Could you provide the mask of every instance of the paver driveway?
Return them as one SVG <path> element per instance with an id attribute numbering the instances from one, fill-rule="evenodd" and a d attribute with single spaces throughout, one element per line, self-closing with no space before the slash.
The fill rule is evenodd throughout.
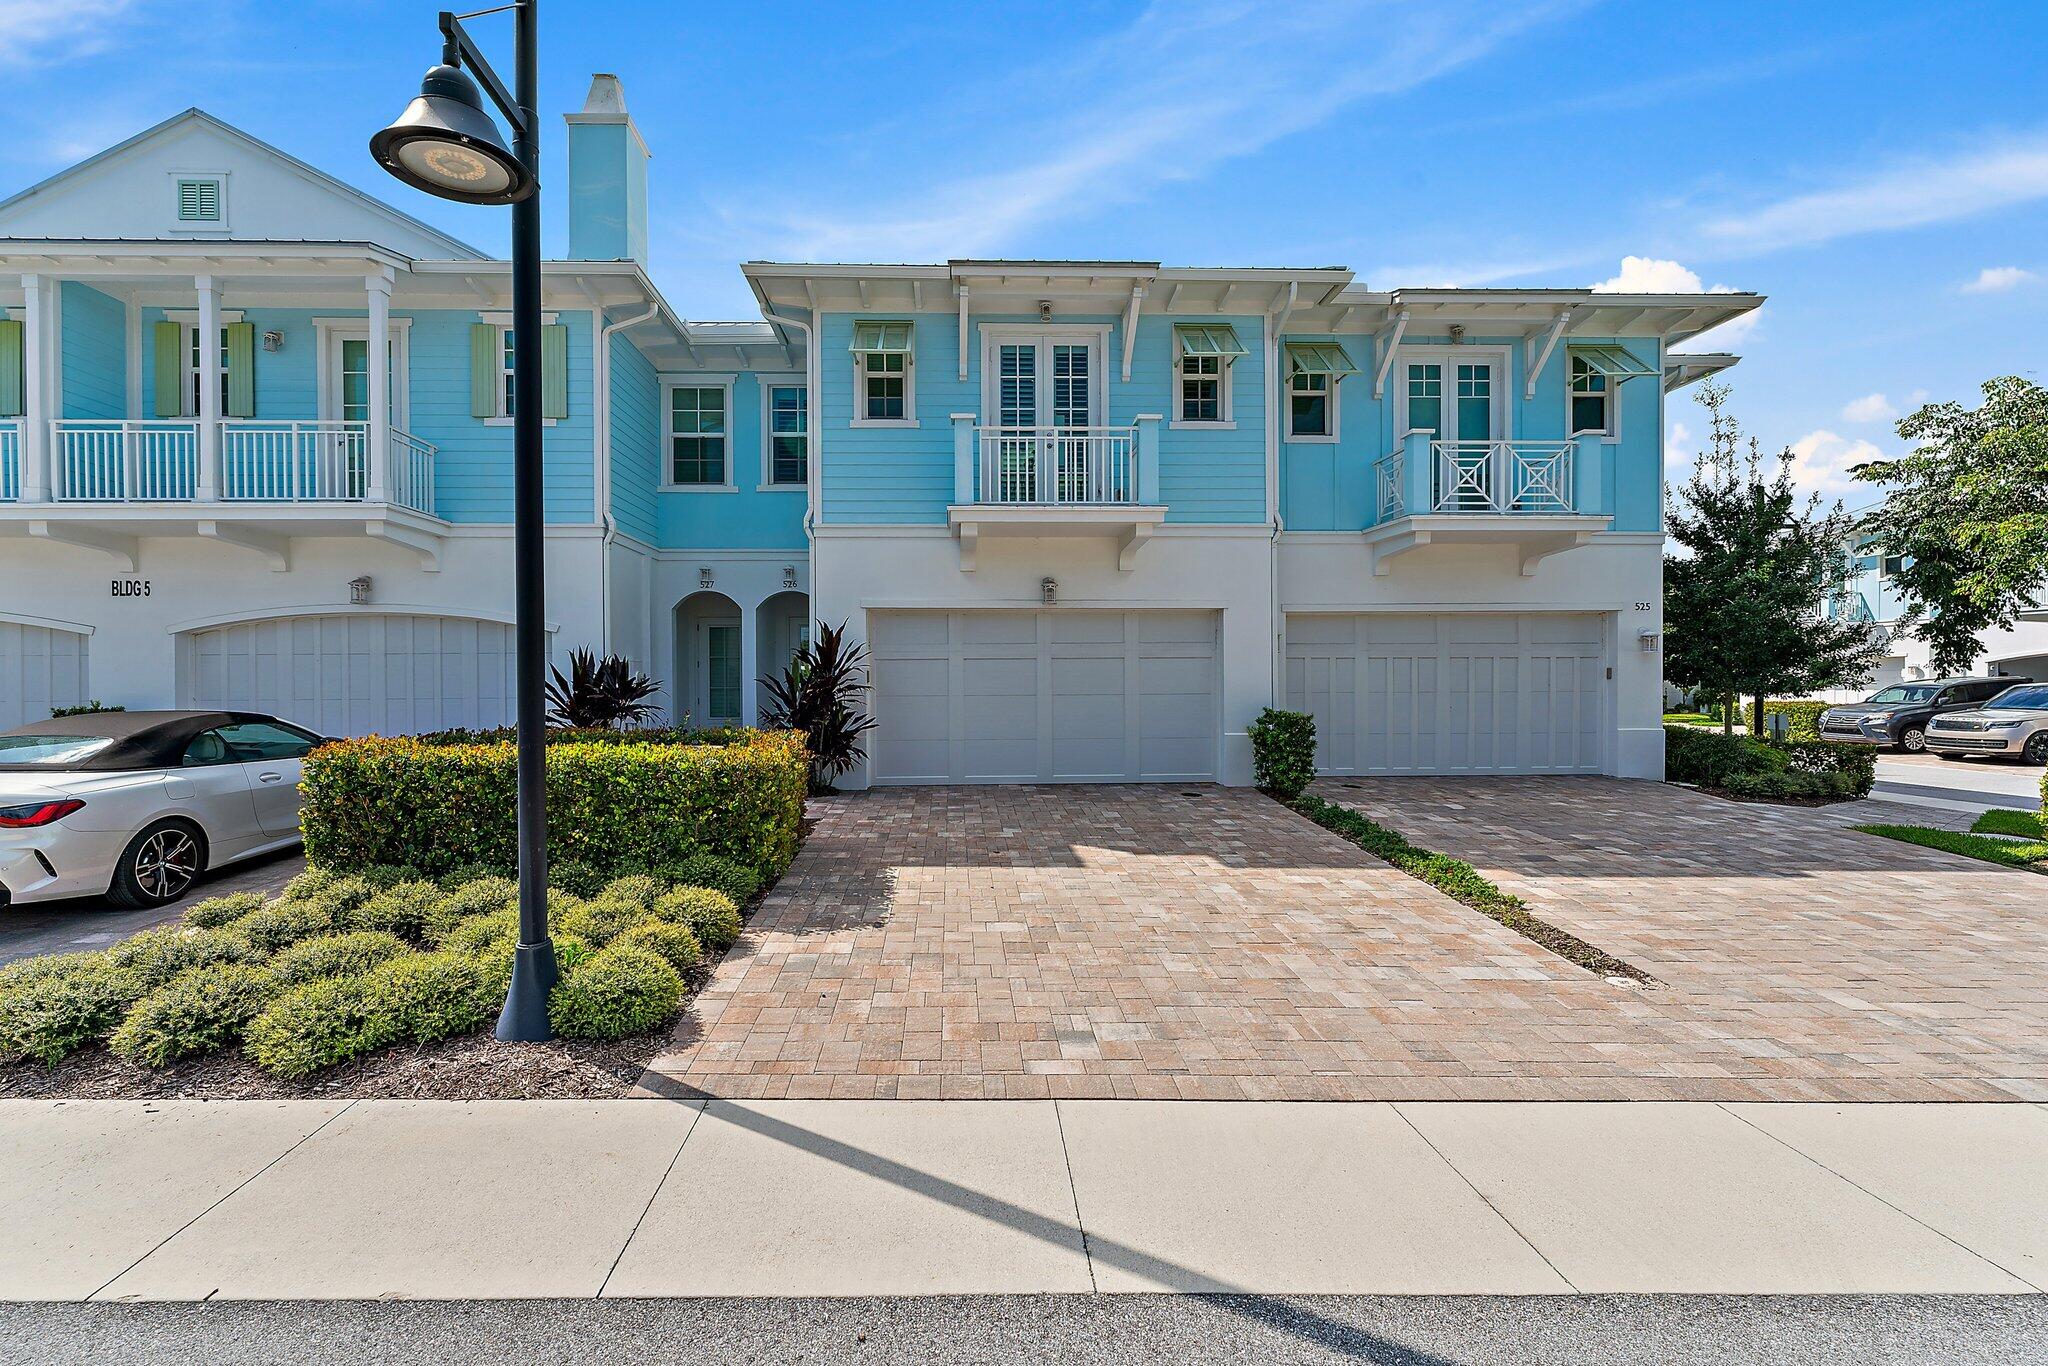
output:
<path id="1" fill-rule="evenodd" d="M 1825 813 L 1737 806 L 1660 785 L 1599 779 L 1403 780 L 1321 785 L 1430 846 L 1471 857 L 1561 925 L 1651 971 L 1667 985 L 1646 989 L 1598 980 L 1252 792 L 1214 787 L 897 788 L 815 802 L 811 839 L 648 1074 L 649 1090 L 735 1097 L 1196 1097 L 1302 1099 L 2001 1099 L 2048 1097 L 2048 923 L 2040 879 L 1846 832 Z"/>

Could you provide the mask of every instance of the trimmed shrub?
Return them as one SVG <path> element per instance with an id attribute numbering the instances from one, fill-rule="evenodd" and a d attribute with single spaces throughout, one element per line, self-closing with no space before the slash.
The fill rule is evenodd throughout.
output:
<path id="1" fill-rule="evenodd" d="M 239 1041 L 245 1027 L 284 987 L 268 968 L 242 964 L 223 964 L 189 970 L 136 1003 L 108 1040 L 111 1051 L 130 1062 L 160 1068 L 180 1059 L 229 1047 Z"/>
<path id="2" fill-rule="evenodd" d="M 317 979 L 357 975 L 410 951 L 410 945 L 389 932 L 364 930 L 305 939 L 277 953 L 266 965 L 282 984 L 292 985 Z"/>
<path id="3" fill-rule="evenodd" d="M 287 901 L 303 900 L 314 896 L 340 880 L 342 875 L 323 867 L 308 868 L 288 881 L 280 894 L 280 899 Z"/>
<path id="4" fill-rule="evenodd" d="M 672 885 L 707 887 L 723 892 L 737 904 L 743 906 L 752 901 L 761 889 L 763 878 L 749 867 L 718 855 L 701 851 L 679 861 L 663 865 L 654 871 L 660 880 Z"/>
<path id="5" fill-rule="evenodd" d="M 366 975 L 374 1010 L 388 1019 L 400 1038 L 420 1044 L 477 1030 L 488 1022 L 499 1001 L 479 960 L 455 952 L 411 953 L 380 965 Z"/>
<path id="6" fill-rule="evenodd" d="M 136 973 L 145 991 L 161 986 L 184 971 L 209 964 L 249 960 L 262 955 L 237 929 L 206 929 L 176 923 L 141 932 L 105 951 L 110 966 Z"/>
<path id="7" fill-rule="evenodd" d="M 473 959 L 483 974 L 494 1002 L 501 1001 L 510 984 L 517 945 L 515 936 L 496 941 Z M 566 932 L 551 932 L 551 940 L 555 949 L 558 973 L 566 974 L 590 957 L 597 950 L 580 936 Z"/>
<path id="8" fill-rule="evenodd" d="M 630 735 L 551 742 L 546 761 L 551 863 L 584 862 L 608 876 L 619 870 L 656 868 L 704 849 L 768 876 L 779 874 L 794 853 L 807 781 L 807 762 L 800 735 L 752 732 L 727 745 L 650 742 Z M 302 821 L 308 858 L 328 868 L 349 869 L 404 862 L 437 874 L 467 863 L 512 867 L 516 849 L 516 754 L 511 742 L 445 745 L 374 737 L 321 746 L 305 759 Z"/>
<path id="9" fill-rule="evenodd" d="M 258 892 L 241 892 L 206 899 L 191 906 L 183 917 L 187 924 L 203 928 L 218 928 L 231 924 L 264 906 L 264 897 Z"/>
<path id="10" fill-rule="evenodd" d="M 1255 781 L 1259 789 L 1284 801 L 1292 801 L 1302 794 L 1314 777 L 1315 722 L 1308 714 L 1267 707 L 1247 728 L 1253 746 Z"/>
<path id="11" fill-rule="evenodd" d="M 1830 741 L 1795 741 L 1777 744 L 1680 726 L 1666 726 L 1666 774 L 1669 781 L 1690 783 L 1753 798 L 1845 798 L 1866 796 L 1875 781 L 1876 748 Z"/>
<path id="12" fill-rule="evenodd" d="M 423 876 L 419 869 L 406 865 L 384 864 L 370 866 L 356 870 L 354 876 L 361 879 L 375 892 L 383 892 L 401 884 L 420 881 Z"/>
<path id="13" fill-rule="evenodd" d="M 381 931 L 396 935 L 415 944 L 423 939 L 428 923 L 447 898 L 433 882 L 413 880 L 396 884 L 374 896 L 349 914 L 348 923 L 356 929 Z"/>
<path id="14" fill-rule="evenodd" d="M 438 947 L 473 956 L 480 954 L 502 941 L 515 942 L 518 934 L 519 920 L 516 908 L 507 908 L 472 916 L 455 925 L 439 942 Z"/>
<path id="15" fill-rule="evenodd" d="M 561 930 L 585 940 L 595 947 L 603 947 L 628 928 L 655 917 L 650 906 L 607 896 L 578 906 L 563 915 L 558 923 Z"/>
<path id="16" fill-rule="evenodd" d="M 1765 771 L 1763 772 L 1730 774 L 1722 788 L 1732 796 L 1772 800 L 1837 800 L 1855 796 L 1853 776 L 1841 773 L 1817 773 L 1793 771 Z"/>
<path id="17" fill-rule="evenodd" d="M 1874 785 L 1878 752 L 1874 746 L 1819 740 L 1790 742 L 1771 748 L 1785 756 L 1790 771 L 1801 774 L 1824 775 L 1837 779 L 1844 795 L 1855 797 L 1867 796 Z"/>
<path id="18" fill-rule="evenodd" d="M 595 896 L 606 883 L 606 874 L 588 863 L 578 860 L 565 860 L 558 864 L 550 861 L 547 881 L 551 890 L 559 889 L 584 898 Z"/>
<path id="19" fill-rule="evenodd" d="M 239 936 L 259 954 L 273 953 L 301 940 L 333 933 L 346 925 L 348 910 L 327 899 L 324 892 L 317 897 L 274 902 L 242 918 L 222 933 Z"/>
<path id="20" fill-rule="evenodd" d="M 103 956 L 95 955 L 96 961 L 70 965 L 64 971 L 31 979 L 0 994 L 0 1062 L 31 1058 L 50 1064 L 112 1032 L 130 1006 L 148 991 L 142 977 L 135 969 L 116 967 Z"/>
<path id="21" fill-rule="evenodd" d="M 658 918 L 688 927 L 705 949 L 721 951 L 729 947 L 740 935 L 742 924 L 737 906 L 730 897 L 714 889 L 701 887 L 679 887 L 661 896 L 654 905 L 654 914 Z"/>
<path id="22" fill-rule="evenodd" d="M 500 867 L 482 863 L 467 863 L 450 870 L 441 876 L 438 880 L 443 889 L 452 892 L 471 883 L 488 879 L 511 879 L 516 870 L 509 867 Z"/>
<path id="23" fill-rule="evenodd" d="M 599 951 L 562 978 L 549 998 L 549 1017 L 555 1032 L 562 1037 L 595 1040 L 611 1040 L 655 1030 L 674 1016 L 681 1004 L 685 986 L 676 970 L 657 955 L 638 948 L 616 947 Z"/>
<path id="24" fill-rule="evenodd" d="M 470 881 L 452 889 L 439 901 L 428 915 L 423 932 L 426 942 L 437 945 L 461 922 L 474 916 L 495 912 L 517 903 L 518 886 L 511 878 L 488 876 Z"/>
<path id="25" fill-rule="evenodd" d="M 393 1018 L 381 1009 L 367 977 L 352 976 L 311 981 L 287 990 L 250 1021 L 244 1032 L 246 1053 L 262 1068 L 286 1079 L 299 1080 L 323 1069 L 358 1058 L 398 1040 L 399 1031 Z"/>
<path id="26" fill-rule="evenodd" d="M 657 899 L 667 888 L 666 882 L 648 874 L 633 874 L 618 878 L 607 884 L 598 895 L 599 899 L 625 901 L 650 910 Z"/>
<path id="27" fill-rule="evenodd" d="M 69 973 L 86 969 L 105 962 L 105 951 L 86 951 L 63 954 L 29 957 L 0 967 L 0 992 L 33 982 L 64 976 Z"/>
<path id="28" fill-rule="evenodd" d="M 612 946 L 642 950 L 659 956 L 680 974 L 688 973 L 703 959 L 703 949 L 693 931 L 685 924 L 656 920 L 643 920 L 620 933 L 612 942 Z"/>

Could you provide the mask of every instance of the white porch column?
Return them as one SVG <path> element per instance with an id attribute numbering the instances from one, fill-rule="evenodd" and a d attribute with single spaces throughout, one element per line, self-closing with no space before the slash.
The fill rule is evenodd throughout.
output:
<path id="1" fill-rule="evenodd" d="M 758 724 L 759 710 L 759 654 L 757 637 L 760 623 L 759 603 L 753 606 L 741 605 L 741 670 L 742 674 L 741 719 L 743 725 L 753 726 Z"/>
<path id="2" fill-rule="evenodd" d="M 389 352 L 391 277 L 388 271 L 367 277 L 368 318 L 366 358 L 368 385 L 368 474 L 366 496 L 371 503 L 389 502 L 391 483 L 391 448 Z"/>
<path id="3" fill-rule="evenodd" d="M 197 338 L 198 364 L 198 443 L 197 498 L 201 501 L 218 501 L 221 493 L 221 368 L 221 330 L 218 289 L 212 276 L 197 276 L 195 281 L 198 303 Z"/>
<path id="4" fill-rule="evenodd" d="M 51 500 L 50 460 L 51 436 L 46 390 L 46 331 L 44 279 L 40 276 L 26 273 L 21 277 L 23 289 L 24 407 L 20 456 L 22 462 L 20 496 L 23 502 L 42 502 Z"/>

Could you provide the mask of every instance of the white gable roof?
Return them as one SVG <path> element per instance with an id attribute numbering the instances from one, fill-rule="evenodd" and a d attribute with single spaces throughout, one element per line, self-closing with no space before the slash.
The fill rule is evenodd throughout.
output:
<path id="1" fill-rule="evenodd" d="M 365 241 L 415 259 L 488 259 L 480 251 L 193 107 L 0 203 L 0 237 L 59 239 L 314 241 Z M 215 227 L 179 222 L 177 214 L 177 181 L 182 176 L 224 176 L 225 224 Z"/>

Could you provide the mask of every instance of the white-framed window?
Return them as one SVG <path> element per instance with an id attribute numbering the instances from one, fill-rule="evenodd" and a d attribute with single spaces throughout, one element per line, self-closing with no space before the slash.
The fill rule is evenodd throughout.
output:
<path id="1" fill-rule="evenodd" d="M 1888 580 L 1895 579 L 1903 573 L 1905 556 L 1895 554 L 1887 554 L 1882 556 L 1879 565 L 1879 573 L 1882 578 Z"/>
<path id="2" fill-rule="evenodd" d="M 196 310 L 168 310 L 163 317 L 180 325 L 182 371 L 181 400 L 183 417 L 197 417 L 200 412 L 200 332 Z M 219 341 L 219 412 L 225 414 L 228 409 L 228 363 L 226 329 L 230 324 L 245 321 L 241 310 L 221 310 L 218 315 L 221 331 Z"/>
<path id="3" fill-rule="evenodd" d="M 1440 441 L 1469 442 L 1512 438 L 1509 401 L 1510 354 L 1506 348 L 1469 345 L 1422 344 L 1398 348 L 1394 396 L 1396 438 L 1412 431 L 1427 431 Z"/>
<path id="4" fill-rule="evenodd" d="M 228 230 L 228 172 L 176 170 L 169 174 L 170 220 L 172 232 L 189 233 L 220 233 Z"/>
<path id="5" fill-rule="evenodd" d="M 323 421 L 367 421 L 368 411 L 368 323 L 366 317 L 314 317 L 319 384 L 317 399 L 319 419 Z M 391 425 L 401 430 L 409 430 L 409 340 L 411 317 L 391 317 L 387 343 L 388 357 L 387 391 Z"/>
<path id="6" fill-rule="evenodd" d="M 859 320 L 855 322 L 852 346 L 855 371 L 853 426 L 917 427 L 915 395 L 914 325 L 908 321 Z"/>
<path id="7" fill-rule="evenodd" d="M 515 329 L 510 311 L 488 311 L 479 313 L 479 320 L 497 329 L 497 338 L 494 351 L 497 361 L 497 380 L 494 387 L 497 409 L 496 415 L 483 419 L 486 426 L 510 426 L 514 419 L 514 379 Z M 545 311 L 542 316 L 542 325 L 546 327 L 558 324 L 559 314 Z M 544 416 L 543 426 L 553 427 L 557 419 Z"/>
<path id="8" fill-rule="evenodd" d="M 1177 324 L 1174 328 L 1173 364 L 1176 388 L 1171 426 L 1228 428 L 1234 426 L 1232 377 L 1236 358 L 1248 354 L 1232 326 L 1225 324 Z"/>
<path id="9" fill-rule="evenodd" d="M 1109 328 L 1095 325 L 1016 325 L 982 325 L 982 410 L 984 424 L 1017 428 L 1051 427 L 1082 428 L 1105 424 L 1107 407 L 1106 371 L 1101 359 L 1107 353 Z"/>
<path id="10" fill-rule="evenodd" d="M 761 428 L 763 437 L 761 488 L 766 489 L 803 488 L 807 483 L 810 440 L 810 416 L 807 388 L 801 376 L 760 376 L 762 412 Z"/>
<path id="11" fill-rule="evenodd" d="M 1595 433 L 1611 436 L 1616 433 L 1614 385 L 1609 377 L 1593 366 L 1585 355 L 1575 352 L 1568 355 L 1569 375 L 1569 427 L 1572 435 Z"/>
<path id="12" fill-rule="evenodd" d="M 734 492 L 732 457 L 732 377 L 707 375 L 675 379 L 664 384 L 665 436 L 662 488 L 673 490 Z"/>
<path id="13" fill-rule="evenodd" d="M 1333 375 L 1298 371 L 1289 377 L 1289 437 L 1295 440 L 1331 440 L 1336 438 L 1336 383 Z"/>

